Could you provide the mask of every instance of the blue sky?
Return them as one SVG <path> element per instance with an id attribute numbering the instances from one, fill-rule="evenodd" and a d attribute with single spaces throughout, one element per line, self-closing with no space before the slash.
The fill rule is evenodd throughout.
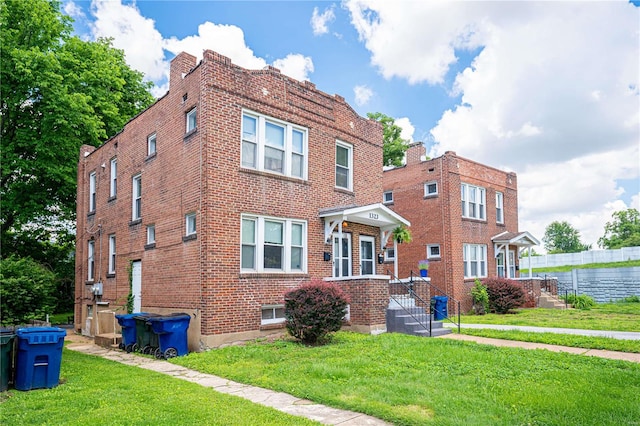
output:
<path id="1" fill-rule="evenodd" d="M 195 1 L 63 0 L 64 12 L 75 18 L 75 30 L 82 38 L 113 37 L 115 46 L 124 50 L 128 63 L 155 83 L 154 94 L 161 95 L 167 90 L 168 61 L 182 50 L 200 57 L 203 49 L 215 50 L 231 58 L 234 63 L 253 70 L 271 64 L 293 78 L 310 80 L 322 91 L 343 96 L 361 115 L 378 111 L 394 117 L 403 128 L 405 139 L 424 142 L 430 156 L 438 156 L 449 150 L 470 159 L 518 174 L 520 228 L 541 239 L 549 222 L 566 220 L 580 231 L 584 242 L 595 245 L 613 211 L 640 206 L 640 19 L 639 6 L 624 1 L 592 2 L 479 2 L 347 0 L 342 2 L 296 1 Z"/>

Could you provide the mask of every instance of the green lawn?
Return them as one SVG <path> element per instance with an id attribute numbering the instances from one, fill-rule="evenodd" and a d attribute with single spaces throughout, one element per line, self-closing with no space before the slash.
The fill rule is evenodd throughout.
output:
<path id="1" fill-rule="evenodd" d="M 252 403 L 241 398 L 218 393 L 211 389 L 165 375 L 64 349 L 60 376 L 61 384 L 55 388 L 34 390 L 26 392 L 11 389 L 0 394 L 0 424 L 5 425 L 194 425 L 294 425 L 318 424 L 302 418 L 291 416 L 273 409 Z"/>
<path id="2" fill-rule="evenodd" d="M 612 268 L 620 268 L 640 266 L 640 260 L 627 260 L 629 261 L 604 263 L 596 263 L 577 265 L 568 265 L 548 267 L 534 268 L 532 269 L 532 273 L 536 274 L 547 273 L 553 274 L 553 272 L 569 272 L 575 269 L 589 269 Z M 523 268 L 523 273 L 528 273 L 528 268 Z"/>
<path id="3" fill-rule="evenodd" d="M 544 351 L 496 347 L 443 339 L 429 339 L 390 333 L 375 336 L 338 332 L 329 346 L 307 347 L 289 340 L 236 346 L 175 358 L 171 362 L 238 381 L 281 391 L 329 405 L 366 413 L 397 424 L 412 425 L 517 425 L 525 424 L 564 425 L 637 425 L 640 418 L 640 364 Z"/>

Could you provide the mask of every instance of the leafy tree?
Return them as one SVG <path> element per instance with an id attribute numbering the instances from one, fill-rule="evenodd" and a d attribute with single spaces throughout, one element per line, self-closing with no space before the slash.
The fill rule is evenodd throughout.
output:
<path id="1" fill-rule="evenodd" d="M 614 212 L 612 216 L 614 220 L 606 223 L 604 236 L 598 239 L 598 245 L 603 248 L 610 249 L 616 249 L 624 247 L 629 247 L 640 246 L 640 213 L 636 208 L 631 208 L 626 210 Z"/>
<path id="2" fill-rule="evenodd" d="M 377 121 L 381 123 L 383 127 L 383 166 L 401 166 L 404 155 L 408 147 L 407 141 L 401 138 L 401 134 L 402 128 L 395 124 L 395 119 L 379 112 L 374 113 L 367 113 L 367 118 Z"/>
<path id="3" fill-rule="evenodd" d="M 580 233 L 567 222 L 554 221 L 547 226 L 543 240 L 545 248 L 549 254 L 560 253 L 574 253 L 589 250 L 592 246 L 584 244 L 580 241 Z"/>
<path id="4" fill-rule="evenodd" d="M 86 41 L 71 36 L 71 19 L 60 12 L 60 3 L 56 0 L 0 1 L 0 32 L 2 43 L 0 51 L 0 88 L 2 95 L 0 110 L 0 135 L 2 139 L 2 165 L 0 194 L 2 198 L 1 226 L 3 242 L 9 231 L 20 234 L 27 228 L 57 227 L 59 232 L 66 232 L 62 222 L 72 223 L 75 217 L 76 175 L 79 149 L 82 144 L 98 146 L 110 136 L 116 134 L 130 118 L 154 100 L 148 90 L 151 83 L 144 83 L 142 74 L 130 69 L 125 62 L 123 52 L 112 47 L 110 40 Z"/>

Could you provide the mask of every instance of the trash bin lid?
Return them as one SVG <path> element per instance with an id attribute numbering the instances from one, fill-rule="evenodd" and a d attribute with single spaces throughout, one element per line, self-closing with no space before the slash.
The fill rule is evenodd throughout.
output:
<path id="1" fill-rule="evenodd" d="M 67 333 L 64 329 L 55 327 L 31 327 L 27 328 L 17 329 L 16 334 L 19 340 L 28 340 L 29 344 L 54 343 L 60 340 L 61 337 L 63 340 Z"/>

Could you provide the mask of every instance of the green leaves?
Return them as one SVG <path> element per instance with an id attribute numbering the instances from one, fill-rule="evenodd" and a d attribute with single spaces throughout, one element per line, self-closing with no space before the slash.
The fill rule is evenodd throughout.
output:
<path id="1" fill-rule="evenodd" d="M 377 121 L 381 123 L 383 127 L 383 166 L 402 166 L 402 162 L 405 153 L 408 147 L 407 142 L 403 139 L 401 137 L 402 128 L 396 125 L 393 118 L 379 112 L 374 113 L 367 113 L 367 118 Z"/>
<path id="2" fill-rule="evenodd" d="M 631 208 L 626 210 L 614 212 L 612 216 L 614 220 L 606 223 L 604 235 L 598 241 L 598 245 L 603 248 L 610 249 L 617 249 L 623 247 L 627 247 L 640 246 L 640 213 L 637 209 Z"/>

